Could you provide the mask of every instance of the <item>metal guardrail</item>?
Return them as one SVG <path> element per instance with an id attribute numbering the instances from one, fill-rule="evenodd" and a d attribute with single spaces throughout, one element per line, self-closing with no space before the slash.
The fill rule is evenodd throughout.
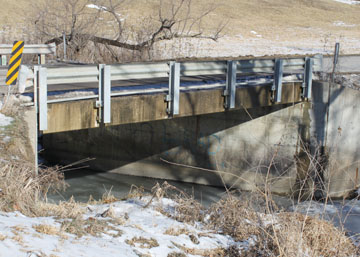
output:
<path id="1" fill-rule="evenodd" d="M 111 65 L 111 77 L 114 81 L 118 80 L 141 79 L 164 78 L 169 76 L 169 64 L 164 62 L 165 63 L 157 63 L 123 64 Z M 47 72 L 48 84 L 62 84 L 83 83 L 98 82 L 98 68 L 95 66 L 84 66 L 80 67 L 75 67 L 47 68 Z M 215 61 L 211 62 L 180 62 L 180 76 L 222 75 L 226 74 L 227 68 L 227 61 Z M 265 60 L 246 60 L 232 61 L 236 63 L 236 74 L 247 73 L 274 73 L 275 61 L 274 59 L 267 59 Z M 297 58 L 293 59 L 284 59 L 283 61 L 284 73 L 300 72 L 304 70 L 305 62 L 305 58 Z M 321 56 L 317 57 L 314 57 L 313 71 L 321 71 Z"/>
<path id="2" fill-rule="evenodd" d="M 56 47 L 55 43 L 51 44 L 25 44 L 23 52 L 23 54 L 49 54 L 56 55 Z M 0 44 L 0 55 L 6 55 L 11 54 L 12 49 L 13 45 L 11 44 Z"/>
<path id="3" fill-rule="evenodd" d="M 52 55 L 56 55 L 56 47 L 55 43 L 51 43 L 53 44 L 25 44 L 24 47 L 23 54 L 34 54 L 38 55 L 38 63 L 41 64 L 45 64 L 45 55 L 48 54 Z M 5 67 L 7 63 L 6 56 L 11 54 L 13 45 L 9 44 L 0 44 L 0 65 Z"/>
<path id="4" fill-rule="evenodd" d="M 268 59 L 221 61 L 189 62 L 177 62 L 121 64 L 109 65 L 70 67 L 46 67 L 37 66 L 34 70 L 34 84 L 38 90 L 39 126 L 41 130 L 47 130 L 47 104 L 52 102 L 47 100 L 47 84 L 54 84 L 99 83 L 98 95 L 79 98 L 76 100 L 97 98 L 96 107 L 99 108 L 99 121 L 103 123 L 110 123 L 111 97 L 117 94 L 111 94 L 111 81 L 138 79 L 169 78 L 168 94 L 165 97 L 165 101 L 168 102 L 167 112 L 170 117 L 179 114 L 180 83 L 180 76 L 187 76 L 220 75 L 226 75 L 226 80 L 224 92 L 224 109 L 231 109 L 235 107 L 235 97 L 237 84 L 236 79 L 237 75 L 241 74 L 262 73 L 274 75 L 272 91 L 272 102 L 281 102 L 282 78 L 284 74 L 303 74 L 302 95 L 303 99 L 311 99 L 311 93 L 312 73 L 318 71 L 322 71 L 322 56 L 317 56 L 313 57 L 284 59 Z"/>

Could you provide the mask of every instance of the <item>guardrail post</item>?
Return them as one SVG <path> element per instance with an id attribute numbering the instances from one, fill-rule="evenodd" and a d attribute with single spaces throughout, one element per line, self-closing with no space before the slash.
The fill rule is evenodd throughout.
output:
<path id="1" fill-rule="evenodd" d="M 237 62 L 235 61 L 229 61 L 228 60 L 227 65 L 227 66 L 226 87 L 224 91 L 225 100 L 224 105 L 225 109 L 231 109 L 235 108 L 235 104 L 236 84 L 236 78 L 237 66 Z"/>
<path id="2" fill-rule="evenodd" d="M 0 55 L 0 65 L 2 66 L 6 66 L 7 64 L 7 59 L 6 55 Z"/>
<path id="3" fill-rule="evenodd" d="M 306 57 L 305 60 L 304 76 L 304 80 L 302 86 L 302 97 L 305 99 L 311 99 L 312 82 L 312 78 L 313 66 L 314 62 L 313 58 Z"/>
<path id="4" fill-rule="evenodd" d="M 168 94 L 165 98 L 165 101 L 169 102 L 168 103 L 167 112 L 169 116 L 179 115 L 179 108 L 180 88 L 180 63 L 179 63 L 172 61 L 170 62 L 169 63 L 169 89 Z"/>
<path id="5" fill-rule="evenodd" d="M 38 96 L 38 101 L 39 121 L 39 130 L 42 131 L 47 130 L 48 126 L 47 117 L 47 109 L 48 111 L 47 104 L 47 69 L 43 67 L 39 66 L 36 70 L 37 70 L 37 75 L 36 73 L 37 78 Z"/>
<path id="6" fill-rule="evenodd" d="M 338 61 L 339 54 L 340 50 L 340 43 L 337 42 L 335 45 L 335 49 L 333 63 L 333 68 L 331 76 L 331 82 L 334 83 L 335 77 L 335 73 Z"/>
<path id="7" fill-rule="evenodd" d="M 99 114 L 98 121 L 105 124 L 106 123 L 110 123 L 111 121 L 111 79 L 110 66 L 108 65 L 103 64 L 99 64 L 98 68 L 99 70 L 99 84 L 98 93 L 99 97 L 97 102 L 96 100 L 96 106 L 99 110 Z"/>
<path id="8" fill-rule="evenodd" d="M 281 59 L 275 59 L 275 63 L 274 80 L 272 88 L 272 101 L 277 103 L 281 102 L 282 88 L 283 69 L 283 60 Z"/>
<path id="9" fill-rule="evenodd" d="M 45 54 L 39 54 L 38 57 L 38 64 L 42 65 L 45 64 L 46 60 Z"/>

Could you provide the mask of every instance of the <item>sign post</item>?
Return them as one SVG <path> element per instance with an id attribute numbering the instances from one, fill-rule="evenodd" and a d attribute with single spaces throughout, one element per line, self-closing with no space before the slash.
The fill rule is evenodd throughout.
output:
<path id="1" fill-rule="evenodd" d="M 9 66 L 6 78 L 6 84 L 10 86 L 11 85 L 16 85 L 17 78 L 19 73 L 19 69 L 21 64 L 23 49 L 24 51 L 24 41 L 15 41 L 13 45 L 11 56 L 9 62 Z"/>

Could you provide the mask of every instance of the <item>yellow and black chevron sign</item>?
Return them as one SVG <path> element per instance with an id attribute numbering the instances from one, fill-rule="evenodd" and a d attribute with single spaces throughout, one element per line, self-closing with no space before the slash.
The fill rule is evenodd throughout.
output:
<path id="1" fill-rule="evenodd" d="M 17 80 L 18 75 L 22 57 L 22 55 L 24 47 L 24 41 L 15 41 L 13 46 L 11 55 L 9 63 L 9 66 L 6 78 L 6 84 L 9 85 L 15 85 Z"/>

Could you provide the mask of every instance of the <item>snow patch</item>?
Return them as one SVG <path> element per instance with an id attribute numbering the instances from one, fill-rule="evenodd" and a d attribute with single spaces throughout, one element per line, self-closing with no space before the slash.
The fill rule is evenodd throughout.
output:
<path id="1" fill-rule="evenodd" d="M 4 127 L 9 126 L 14 119 L 12 117 L 8 117 L 1 113 L 0 114 L 0 127 Z"/>
<path id="2" fill-rule="evenodd" d="M 355 5 L 360 4 L 360 1 L 352 0 L 334 0 L 334 1 L 342 3 L 351 5 Z"/>
<path id="3" fill-rule="evenodd" d="M 243 242 L 236 242 L 229 236 L 214 233 L 205 229 L 200 224 L 192 225 L 182 223 L 168 217 L 157 211 L 157 206 L 169 208 L 175 204 L 171 199 L 154 200 L 148 208 L 144 208 L 150 199 L 145 197 L 140 201 L 135 199 L 107 204 L 83 206 L 87 211 L 81 218 L 85 219 L 111 222 L 111 219 L 101 215 L 111 208 L 112 216 L 120 220 L 115 223 L 110 223 L 112 228 L 97 236 L 87 235 L 80 237 L 60 230 L 62 220 L 58 220 L 52 217 L 27 217 L 17 212 L 8 213 L 0 212 L 0 253 L 4 256 L 46 256 L 54 255 L 59 256 L 120 256 L 134 256 L 144 255 L 165 257 L 174 252 L 183 252 L 178 246 L 191 249 L 210 250 L 222 247 L 226 248 L 232 245 L 236 246 L 240 249 L 245 249 L 253 244 L 254 239 L 250 239 Z M 157 241 L 158 246 L 144 247 L 143 243 L 139 242 L 129 243 L 135 238 L 140 238 Z M 50 226 L 56 233 L 42 233 L 35 228 L 40 225 Z M 171 228 L 187 233 L 173 234 L 168 232 Z M 197 238 L 196 243 L 191 239 L 190 234 Z M 118 231 L 122 231 L 119 236 Z"/>
<path id="4" fill-rule="evenodd" d="M 94 9 L 104 11 L 108 10 L 107 9 L 107 8 L 103 6 L 99 6 L 94 4 L 89 4 L 85 6 L 92 9 Z"/>
<path id="5" fill-rule="evenodd" d="M 354 27 L 357 25 L 353 24 L 347 24 L 342 21 L 336 21 L 332 24 L 335 26 L 342 27 Z"/>

